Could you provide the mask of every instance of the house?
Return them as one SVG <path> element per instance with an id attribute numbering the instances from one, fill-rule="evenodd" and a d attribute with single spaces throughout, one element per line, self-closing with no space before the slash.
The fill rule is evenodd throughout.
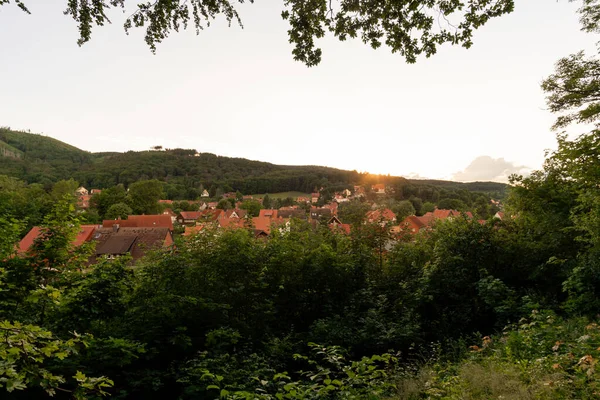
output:
<path id="1" fill-rule="evenodd" d="M 304 203 L 310 203 L 311 201 L 311 199 L 307 197 L 297 197 L 296 200 L 296 202 L 301 204 Z"/>
<path id="2" fill-rule="evenodd" d="M 253 200 L 253 196 L 251 195 L 244 195 L 243 197 L 242 195 L 242 200 Z"/>
<path id="3" fill-rule="evenodd" d="M 173 243 L 172 233 L 168 228 L 162 227 L 121 227 L 116 224 L 109 228 L 100 228 L 95 231 L 93 238 L 96 242 L 96 247 L 94 255 L 90 259 L 90 263 L 94 263 L 99 258 L 105 256 L 111 259 L 128 254 L 132 257 L 134 262 L 141 258 L 150 251 L 171 246 Z"/>
<path id="4" fill-rule="evenodd" d="M 30 249 L 34 242 L 42 233 L 44 228 L 38 226 L 34 226 L 23 238 L 19 243 L 18 247 L 17 252 L 22 255 L 27 253 Z M 81 225 L 79 230 L 75 238 L 72 243 L 76 247 L 80 246 L 85 243 L 90 242 L 92 239 L 93 234 L 98 227 L 97 225 Z"/>
<path id="5" fill-rule="evenodd" d="M 111 228 L 116 225 L 122 228 L 129 227 L 149 228 L 158 227 L 168 228 L 172 233 L 173 229 L 173 224 L 170 215 L 131 215 L 125 220 L 120 219 L 110 220 L 104 220 L 102 226 L 104 228 Z"/>
<path id="6" fill-rule="evenodd" d="M 349 236 L 351 228 L 350 224 L 343 224 L 339 219 L 337 216 L 332 216 L 329 220 L 327 224 L 330 230 L 334 231 L 332 232 L 342 233 Z"/>
<path id="7" fill-rule="evenodd" d="M 501 211 L 499 211 L 494 215 L 493 219 L 494 218 L 502 220 L 505 218 L 505 213 Z"/>
<path id="8" fill-rule="evenodd" d="M 218 202 L 208 202 L 207 205 L 207 209 L 213 209 L 213 210 L 217 208 Z"/>
<path id="9" fill-rule="evenodd" d="M 365 197 L 365 189 L 361 186 L 356 186 L 355 184 L 354 189 L 354 198 L 358 198 Z"/>
<path id="10" fill-rule="evenodd" d="M 428 223 L 429 219 L 421 217 L 419 217 L 412 215 L 414 216 L 409 216 L 404 219 L 397 227 L 391 228 L 393 233 L 407 232 L 411 234 L 416 234 L 422 230 L 427 228 L 429 224 Z"/>
<path id="11" fill-rule="evenodd" d="M 338 203 L 347 202 L 350 200 L 342 194 L 338 194 L 336 193 L 334 197 L 334 201 Z"/>
<path id="12" fill-rule="evenodd" d="M 276 228 L 280 230 L 280 232 L 287 230 L 289 231 L 290 223 L 290 219 L 278 218 L 272 218 L 264 216 L 257 217 L 252 217 L 252 224 L 254 228 L 256 235 L 256 231 L 261 231 L 266 233 L 267 235 L 271 233 L 272 228 Z"/>
<path id="13" fill-rule="evenodd" d="M 332 217 L 332 212 L 330 208 L 320 207 L 321 208 L 315 207 L 311 207 L 310 212 L 310 218 L 316 220 L 328 219 Z"/>
<path id="14" fill-rule="evenodd" d="M 202 192 L 200 197 L 206 198 L 211 196 L 210 195 L 209 193 L 205 188 Z"/>
<path id="15" fill-rule="evenodd" d="M 247 213 L 247 211 L 242 209 L 229 209 L 231 210 L 227 210 L 222 214 L 224 218 L 242 219 L 246 217 Z"/>
<path id="16" fill-rule="evenodd" d="M 159 200 L 158 203 L 160 204 L 171 205 L 173 204 L 173 200 Z"/>
<path id="17" fill-rule="evenodd" d="M 89 203 L 92 196 L 90 195 L 80 195 L 78 198 L 77 205 L 80 209 L 84 209 L 84 210 L 89 208 Z"/>
<path id="18" fill-rule="evenodd" d="M 75 191 L 78 196 L 88 195 L 89 193 L 87 189 L 85 187 L 81 186 Z"/>
<path id="19" fill-rule="evenodd" d="M 337 216 L 333 216 L 328 220 L 327 224 L 330 225 L 341 225 L 342 223 Z"/>
<path id="20" fill-rule="evenodd" d="M 367 212 L 366 217 L 366 221 L 370 223 L 392 223 L 396 222 L 396 215 L 391 210 L 386 208 L 387 209 L 378 209 Z"/>
<path id="21" fill-rule="evenodd" d="M 91 189 L 90 194 L 92 195 L 101 194 L 102 190 L 98 189 Z"/>
<path id="22" fill-rule="evenodd" d="M 435 220 L 439 220 L 452 219 L 464 215 L 472 220 L 473 216 L 471 212 L 462 213 L 462 212 L 456 210 L 436 209 L 432 212 L 428 212 L 421 217 L 418 218 L 422 221 L 428 226 L 432 225 Z"/>
<path id="23" fill-rule="evenodd" d="M 313 203 L 317 203 L 320 197 L 320 193 L 316 192 L 311 194 L 311 202 Z"/>
<path id="24" fill-rule="evenodd" d="M 271 219 L 276 219 L 278 216 L 278 210 L 270 209 L 261 209 L 259 212 L 259 217 L 267 217 Z"/>
<path id="25" fill-rule="evenodd" d="M 232 218 L 224 216 L 216 220 L 217 221 L 218 227 L 223 228 L 236 229 L 245 227 L 246 220 L 235 217 L 237 218 Z"/>
<path id="26" fill-rule="evenodd" d="M 195 225 L 199 218 L 203 215 L 203 211 L 182 211 L 177 215 L 176 220 L 182 225 Z"/>
<path id="27" fill-rule="evenodd" d="M 351 196 L 352 192 L 348 189 L 344 189 L 342 192 L 342 195 L 346 197 L 347 197 Z"/>
<path id="28" fill-rule="evenodd" d="M 337 215 L 338 211 L 338 203 L 336 202 L 333 202 L 326 204 L 321 208 L 326 208 L 331 210 L 332 215 Z"/>
<path id="29" fill-rule="evenodd" d="M 177 219 L 178 214 L 174 212 L 171 208 L 165 208 L 162 214 L 164 215 L 168 215 L 171 219 L 171 220 L 174 224 Z"/>
<path id="30" fill-rule="evenodd" d="M 386 192 L 385 184 L 376 184 L 371 186 L 371 188 L 374 193 L 379 194 L 385 194 Z"/>

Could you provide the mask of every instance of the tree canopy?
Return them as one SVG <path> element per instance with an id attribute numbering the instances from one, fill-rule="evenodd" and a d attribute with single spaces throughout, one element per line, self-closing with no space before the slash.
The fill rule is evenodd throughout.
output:
<path id="1" fill-rule="evenodd" d="M 399 53 L 410 63 L 414 63 L 420 54 L 428 57 L 436 53 L 439 46 L 447 43 L 468 48 L 472 45 L 474 31 L 487 23 L 490 19 L 512 12 L 514 8 L 514 0 L 402 0 L 390 1 L 368 0 L 361 1 L 353 0 L 284 0 L 281 17 L 289 22 L 288 36 L 293 48 L 292 52 L 294 59 L 310 66 L 318 65 L 322 58 L 322 51 L 315 41 L 329 34 L 343 41 L 349 38 L 358 38 L 375 49 L 385 44 L 395 53 Z M 125 0 L 67 0 L 65 14 L 73 18 L 78 26 L 79 35 L 78 44 L 82 45 L 91 39 L 93 27 L 111 23 L 109 16 L 111 9 L 120 8 L 129 15 L 123 24 L 126 32 L 133 28 L 145 28 L 145 41 L 152 51 L 174 31 L 191 27 L 198 33 L 218 17 L 223 18 L 230 24 L 234 22 L 244 27 L 236 7 L 242 0 L 157 0 L 137 3 Z M 14 3 L 24 11 L 29 13 L 25 0 L 15 0 Z M 0 0 L 0 5 L 11 3 L 11 0 Z"/>

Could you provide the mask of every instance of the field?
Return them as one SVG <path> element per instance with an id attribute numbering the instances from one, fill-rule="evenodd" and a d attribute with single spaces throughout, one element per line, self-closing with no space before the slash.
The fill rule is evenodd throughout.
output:
<path id="1" fill-rule="evenodd" d="M 290 191 L 288 192 L 272 193 L 268 193 L 268 194 L 271 199 L 275 199 L 277 198 L 282 199 L 290 197 L 294 199 L 298 197 L 303 197 L 310 198 L 312 194 L 308 193 L 304 193 L 295 191 Z M 262 194 L 253 194 L 251 195 L 255 198 L 262 198 L 266 195 L 264 193 Z"/>

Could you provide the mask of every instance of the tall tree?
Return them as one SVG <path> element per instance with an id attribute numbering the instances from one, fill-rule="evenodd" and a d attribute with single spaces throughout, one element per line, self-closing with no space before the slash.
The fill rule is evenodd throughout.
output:
<path id="1" fill-rule="evenodd" d="M 162 184 L 159 180 L 146 180 L 144 181 L 139 181 L 134 183 L 129 186 L 128 196 L 128 202 L 133 210 L 135 212 L 139 214 L 155 214 L 161 211 L 160 205 L 158 202 L 163 195 Z"/>
<path id="2" fill-rule="evenodd" d="M 597 123 L 600 117 L 600 61 L 596 56 L 588 57 L 581 51 L 561 59 L 556 63 L 555 72 L 543 81 L 541 86 L 547 95 L 547 103 L 551 112 L 560 114 L 554 125 L 555 129 L 563 128 L 572 123 Z M 582 31 L 593 33 L 600 33 L 600 0 L 583 0 L 583 6 L 579 9 L 580 21 L 582 25 Z"/>

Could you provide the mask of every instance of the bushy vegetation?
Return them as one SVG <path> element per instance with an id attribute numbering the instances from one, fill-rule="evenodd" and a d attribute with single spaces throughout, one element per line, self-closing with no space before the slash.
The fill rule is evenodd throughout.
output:
<path id="1" fill-rule="evenodd" d="M 464 217 L 438 223 L 432 230 L 399 241 L 391 248 L 379 225 L 358 224 L 349 236 L 300 221 L 293 222 L 289 232 L 275 230 L 268 240 L 256 240 L 248 230 L 204 231 L 175 247 L 149 256 L 131 269 L 125 260 L 104 260 L 90 268 L 85 264 L 87 247 L 73 248 L 70 242 L 78 221 L 71 198 L 65 193 L 43 217 L 44 234 L 27 256 L 14 256 L 11 246 L 3 245 L 0 302 L 0 317 L 11 340 L 0 343 L 3 386 L 12 398 L 36 398 L 55 391 L 55 397 L 89 397 L 109 395 L 119 398 L 229 398 L 233 399 L 416 398 L 593 398 L 597 392 L 598 328 L 595 321 L 597 248 L 595 167 L 577 161 L 598 150 L 588 142 L 598 137 L 595 132 L 572 141 L 561 139 L 559 150 L 549 157 L 546 168 L 530 177 L 516 179 L 507 202 L 512 218 L 481 223 Z M 2 243 L 14 243 L 22 226 L 6 209 L 2 221 Z"/>

